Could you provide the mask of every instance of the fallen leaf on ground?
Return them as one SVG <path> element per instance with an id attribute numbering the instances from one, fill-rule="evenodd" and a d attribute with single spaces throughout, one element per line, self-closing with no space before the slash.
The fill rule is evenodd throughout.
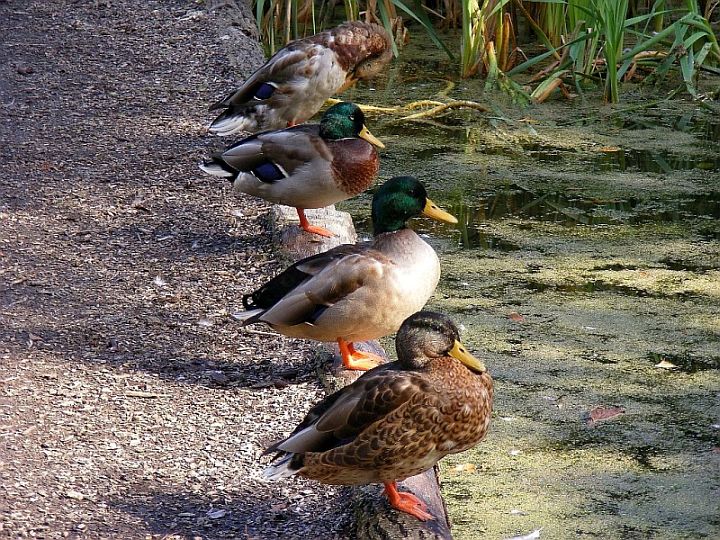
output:
<path id="1" fill-rule="evenodd" d="M 655 367 L 663 369 L 670 370 L 677 369 L 677 366 L 671 362 L 667 360 L 663 359 L 659 363 L 655 365 Z"/>
<path id="2" fill-rule="evenodd" d="M 211 519 L 218 519 L 223 517 L 229 512 L 225 509 L 220 509 L 218 510 L 212 510 L 207 512 L 207 517 Z"/>
<path id="3" fill-rule="evenodd" d="M 525 321 L 525 319 L 523 315 L 522 315 L 517 312 L 510 312 L 508 316 L 512 321 L 517 322 L 521 322 Z"/>
<path id="4" fill-rule="evenodd" d="M 542 528 L 533 531 L 525 535 L 511 537 L 504 540 L 535 540 L 539 538 L 540 538 L 541 534 Z"/>
<path id="5" fill-rule="evenodd" d="M 454 471 L 458 473 L 475 473 L 477 469 L 476 465 L 472 463 L 462 463 L 464 464 L 459 464 L 455 466 Z"/>
<path id="6" fill-rule="evenodd" d="M 598 422 L 611 419 L 625 413 L 625 409 L 623 407 L 615 406 L 596 406 L 589 412 L 585 423 L 589 426 L 593 426 Z"/>
<path id="7" fill-rule="evenodd" d="M 76 500 L 82 500 L 86 497 L 83 494 L 77 491 L 73 490 L 68 490 L 65 494 L 66 497 Z"/>

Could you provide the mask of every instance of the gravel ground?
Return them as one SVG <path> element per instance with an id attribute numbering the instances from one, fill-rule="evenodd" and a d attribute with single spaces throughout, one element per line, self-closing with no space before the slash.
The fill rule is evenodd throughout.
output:
<path id="1" fill-rule="evenodd" d="M 280 269 L 264 227 L 268 208 L 252 199 L 231 199 L 225 186 L 203 176 L 195 166 L 200 157 L 221 143 L 204 135 L 208 104 L 234 86 L 236 74 L 226 66 L 217 21 L 197 4 L 182 0 L 0 1 L 0 278 L 0 538 L 342 538 L 350 525 L 340 492 L 300 480 L 268 484 L 261 480 L 261 448 L 289 431 L 321 393 L 307 343 L 244 331 L 226 317 L 241 295 Z M 248 72 L 260 59 L 256 46 L 249 44 Z"/>

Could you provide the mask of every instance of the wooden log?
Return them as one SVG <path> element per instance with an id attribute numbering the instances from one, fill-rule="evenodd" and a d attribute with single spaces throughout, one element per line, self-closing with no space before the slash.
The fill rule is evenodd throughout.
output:
<path id="1" fill-rule="evenodd" d="M 300 229 L 297 211 L 291 207 L 279 205 L 274 205 L 271 210 L 270 217 L 270 230 L 282 256 L 291 262 L 326 251 L 341 244 L 356 244 L 357 236 L 350 215 L 345 212 L 339 212 L 332 206 L 326 208 L 306 210 L 305 214 L 310 224 L 322 226 L 336 235 L 330 238 L 324 238 L 318 235 L 308 233 Z"/>
<path id="2" fill-rule="evenodd" d="M 352 500 L 356 518 L 356 538 L 365 540 L 409 539 L 424 540 L 452 540 L 446 507 L 440 493 L 437 469 L 433 469 L 399 483 L 400 490 L 411 492 L 427 503 L 429 512 L 437 519 L 426 522 L 422 522 L 407 514 L 391 509 L 379 485 L 364 486 L 352 490 Z M 355 243 L 357 236 L 349 214 L 337 211 L 332 207 L 305 212 L 311 224 L 324 227 L 338 236 L 331 238 L 324 238 L 306 233 L 299 228 L 297 215 L 294 209 L 275 205 L 271 212 L 271 231 L 282 255 L 293 261 L 325 251 L 343 243 Z M 343 369 L 337 344 L 323 343 L 318 348 L 319 375 L 329 394 L 357 380 L 362 373 Z M 376 340 L 356 344 L 358 349 L 373 352 L 387 359 L 387 354 Z"/>

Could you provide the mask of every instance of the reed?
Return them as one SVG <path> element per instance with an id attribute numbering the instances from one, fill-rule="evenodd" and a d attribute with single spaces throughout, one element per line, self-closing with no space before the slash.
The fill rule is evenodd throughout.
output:
<path id="1" fill-rule="evenodd" d="M 720 75 L 720 44 L 708 20 L 720 4 L 720 0 L 709 0 L 701 4 L 695 0 L 343 0 L 343 19 L 350 20 L 361 18 L 382 23 L 396 38 L 392 45 L 396 56 L 404 34 L 403 19 L 418 22 L 434 43 L 453 59 L 452 53 L 440 38 L 436 27 L 452 28 L 460 26 L 459 74 L 463 77 L 486 76 L 487 86 L 517 92 L 520 87 L 510 79 L 523 71 L 540 69 L 531 80 L 538 84 L 532 96 L 545 100 L 558 88 L 568 95 L 567 84 L 573 85 L 578 93 L 599 82 L 603 83 L 605 99 L 613 104 L 619 101 L 623 81 L 638 77 L 658 80 L 673 72 L 679 74 L 688 92 L 697 96 L 697 79 L 700 71 Z M 272 53 L 287 41 L 308 35 L 333 24 L 338 20 L 334 1 L 322 0 L 317 4 L 311 0 L 255 0 L 255 13 L 268 51 Z M 546 51 L 515 65 L 518 54 L 516 33 L 520 17 L 524 19 Z M 631 54 L 622 51 L 628 42 L 632 44 Z"/>

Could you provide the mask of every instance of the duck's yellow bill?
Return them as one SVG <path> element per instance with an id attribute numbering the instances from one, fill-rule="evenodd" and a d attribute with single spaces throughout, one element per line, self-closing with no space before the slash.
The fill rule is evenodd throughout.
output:
<path id="1" fill-rule="evenodd" d="M 478 372 L 485 372 L 486 368 L 483 362 L 476 358 L 466 350 L 466 349 L 459 340 L 455 340 L 454 345 L 449 354 L 460 361 L 465 365 L 471 369 Z"/>
<path id="2" fill-rule="evenodd" d="M 441 221 L 453 224 L 457 224 L 458 222 L 457 218 L 445 211 L 441 209 L 433 202 L 428 198 L 424 208 L 422 214 L 428 217 Z"/>
<path id="3" fill-rule="evenodd" d="M 371 144 L 379 148 L 385 148 L 385 145 L 370 132 L 367 127 L 363 125 L 363 127 L 359 134 L 359 136 L 367 141 Z"/>

